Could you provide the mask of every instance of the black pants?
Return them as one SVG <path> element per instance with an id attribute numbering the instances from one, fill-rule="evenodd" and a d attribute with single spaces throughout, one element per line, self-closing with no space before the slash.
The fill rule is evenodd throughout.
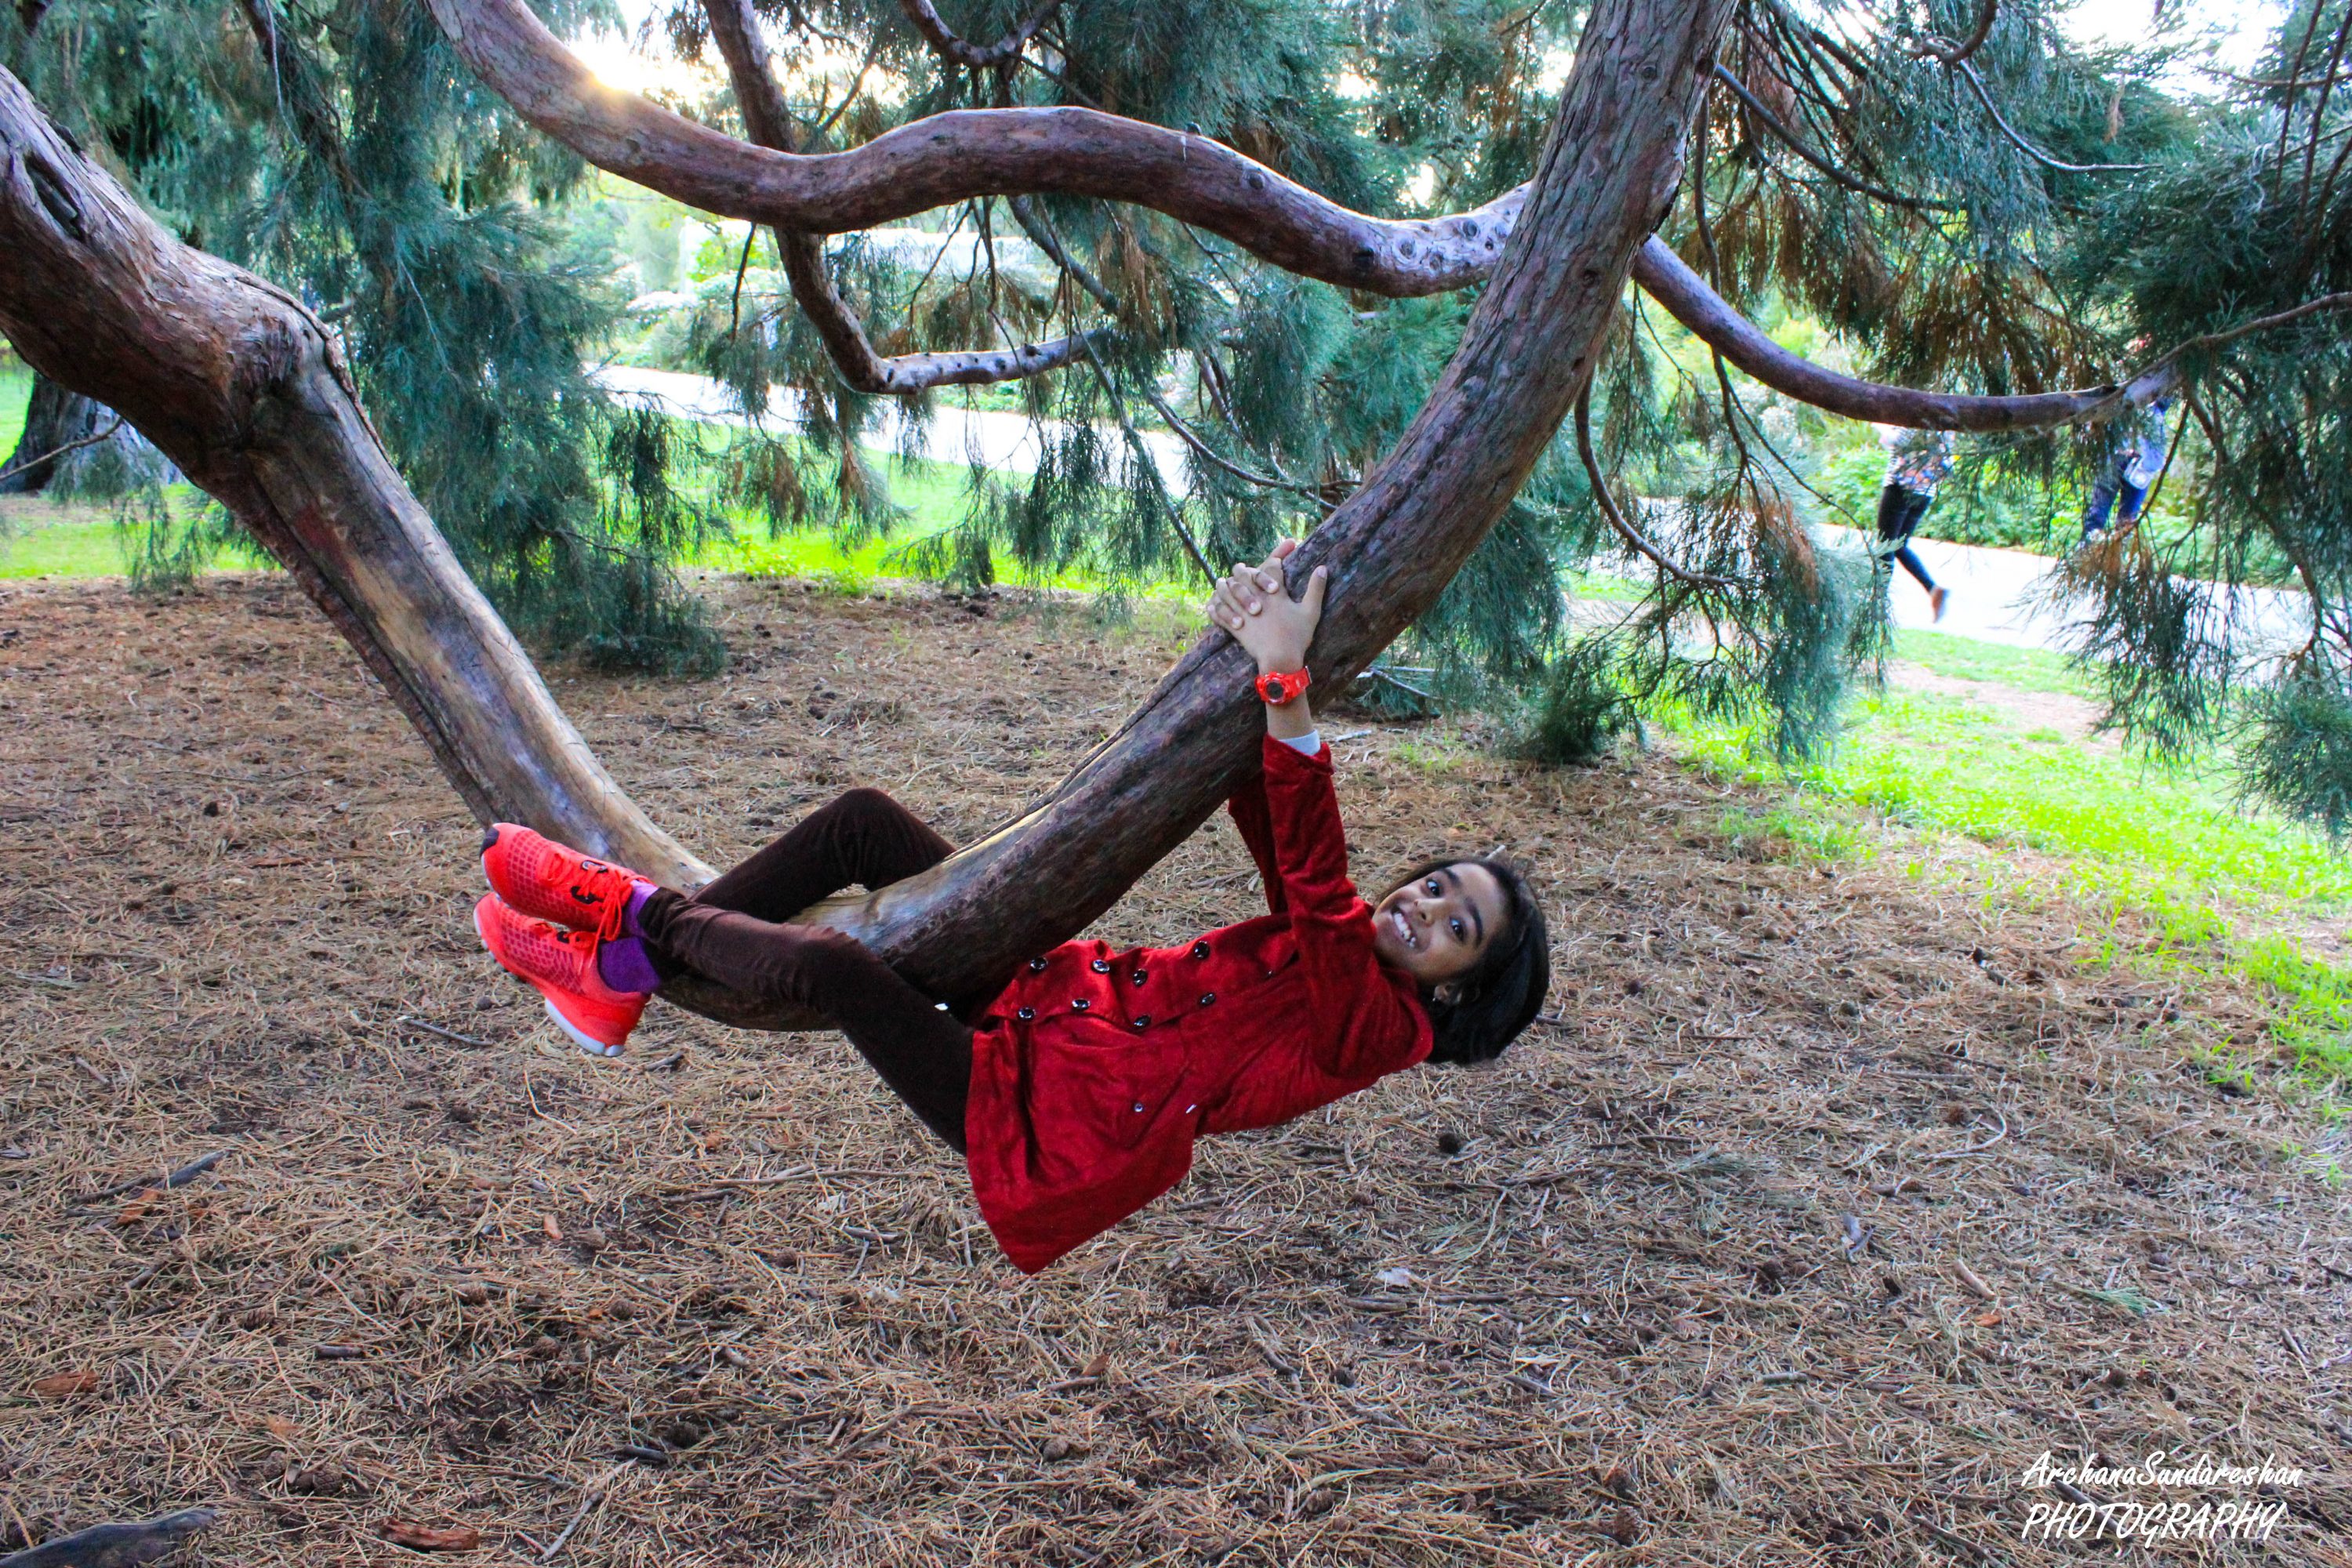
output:
<path id="1" fill-rule="evenodd" d="M 1877 513 L 1877 531 L 1882 541 L 1898 543 L 1893 556 L 1931 594 L 1937 585 L 1908 542 L 1932 503 L 1933 497 L 1889 483 L 1883 489 Z"/>
<path id="2" fill-rule="evenodd" d="M 960 1152 L 965 1148 L 964 1124 L 972 1060 L 971 1031 L 850 935 L 822 928 L 780 922 L 854 882 L 875 889 L 931 868 L 950 854 L 951 845 L 881 791 L 861 788 L 842 795 L 690 898 L 665 889 L 650 897 L 638 918 L 657 969 L 668 978 L 686 971 L 744 993 L 815 1011 L 835 1024 L 918 1117 Z"/>

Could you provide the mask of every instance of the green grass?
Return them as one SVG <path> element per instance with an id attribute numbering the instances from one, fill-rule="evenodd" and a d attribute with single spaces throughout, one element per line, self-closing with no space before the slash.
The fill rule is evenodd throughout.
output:
<path id="1" fill-rule="evenodd" d="M 2151 885 L 2184 885 L 2221 902 L 2319 912 L 2352 907 L 2352 864 L 2331 851 L 2324 837 L 2240 803 L 2220 758 L 2170 769 L 2045 729 L 2028 729 L 1993 707 L 1958 697 L 1892 689 L 1856 702 L 1838 749 L 1823 761 L 1785 769 L 1769 762 L 1760 728 L 1697 722 L 1669 713 L 1658 718 L 1682 738 L 1684 753 L 1712 772 L 1754 783 L 1793 783 L 1807 796 L 1864 807 L 1908 826 L 1960 834 L 1997 847 L 2019 847 L 2109 868 Z"/>
<path id="2" fill-rule="evenodd" d="M 31 372 L 14 360 L 0 360 L 0 465 L 4 465 L 21 437 L 32 384 Z"/>
<path id="3" fill-rule="evenodd" d="M 748 574 L 806 577 L 857 587 L 878 578 L 917 576 L 908 555 L 914 546 L 962 522 L 971 500 L 967 466 L 923 459 L 903 464 L 895 458 L 877 465 L 885 474 L 891 500 L 903 513 L 886 537 L 846 545 L 825 530 L 771 535 L 764 521 L 737 509 L 725 512 L 733 537 L 714 541 L 686 563 L 699 568 Z M 992 562 L 998 581 L 1036 587 L 1096 593 L 1108 585 L 1103 576 L 1080 567 L 1031 574 L 998 549 Z M 1133 591 L 1139 597 L 1193 600 L 1206 593 L 1195 575 L 1144 584 Z"/>
<path id="4" fill-rule="evenodd" d="M 2024 690 L 2071 694 L 2096 700 L 2097 686 L 2065 656 L 2042 650 L 2011 647 L 1949 634 L 1901 629 L 1893 634 L 1894 657 L 1917 664 L 1940 677 L 1995 683 Z"/>
<path id="5" fill-rule="evenodd" d="M 13 531 L 0 535 L 0 579 L 83 578 L 127 575 L 127 543 L 121 527 L 91 507 L 68 503 L 60 505 L 35 497 L 14 503 L 8 514 Z M 211 569 L 216 571 L 276 570 L 275 564 L 259 549 L 239 544 L 224 552 Z M 171 492 L 176 505 L 193 504 L 201 500 L 191 488 L 174 486 Z"/>
<path id="6" fill-rule="evenodd" d="M 910 546 L 959 524 L 970 502 L 967 467 L 926 459 L 907 463 L 869 455 L 886 479 L 889 494 L 901 514 L 886 537 L 848 543 L 822 529 L 772 536 L 764 522 L 736 508 L 722 511 L 731 537 L 716 538 L 681 565 L 755 575 L 805 577 L 859 588 L 878 579 L 915 575 L 907 555 Z M 8 527 L 0 527 L 0 578 L 121 576 L 127 573 L 125 545 L 113 522 L 88 506 L 52 506 L 35 499 L 12 507 Z M 30 372 L 13 363 L 0 364 L 0 458 L 11 450 L 21 429 L 31 384 Z M 1000 551 L 992 563 L 999 581 L 1035 587 L 1092 592 L 1107 586 L 1102 576 L 1081 568 L 1030 574 Z M 1137 597 L 1192 599 L 1203 591 L 1190 578 L 1147 584 L 1136 590 Z M 219 559 L 215 571 L 270 569 L 272 564 L 259 552 L 234 551 Z M 174 500 L 194 500 L 194 490 L 174 487 Z"/>
<path id="7" fill-rule="evenodd" d="M 1956 696 L 1893 689 L 1856 701 L 1835 752 L 1815 763 L 1783 768 L 1771 761 L 1762 727 L 1696 721 L 1685 711 L 1652 714 L 1686 762 L 1715 776 L 1789 792 L 1772 811 L 1728 815 L 1719 829 L 1737 845 L 1770 840 L 1785 853 L 1817 858 L 1872 853 L 1865 825 L 1871 816 L 1934 838 L 1969 840 L 1997 852 L 2031 851 L 2055 863 L 2046 873 L 1993 857 L 1994 879 L 2029 895 L 2031 887 L 2053 887 L 2111 920 L 2095 950 L 2100 961 L 2242 975 L 2267 986 L 2280 1005 L 2272 1034 L 2280 1050 L 2314 1081 L 2352 1078 L 2352 971 L 2333 966 L 2267 928 L 2330 917 L 2352 907 L 2352 861 L 2334 852 L 2323 837 L 2238 800 L 2224 756 L 2168 769 L 2024 721 L 1990 703 Z M 1944 674 L 2031 690 L 2069 689 L 2063 659 L 1930 634 L 1906 634 L 1934 642 L 1902 651 Z M 2120 921 L 2135 916 L 2129 938 Z"/>

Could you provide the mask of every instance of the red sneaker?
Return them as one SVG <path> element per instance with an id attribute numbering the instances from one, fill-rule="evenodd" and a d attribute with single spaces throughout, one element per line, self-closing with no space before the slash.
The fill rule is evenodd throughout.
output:
<path id="1" fill-rule="evenodd" d="M 493 894 L 481 899 L 475 910 L 475 924 L 487 949 L 504 969 L 541 991 L 550 1016 L 585 1052 L 603 1057 L 619 1056 L 645 1008 L 649 994 L 617 991 L 603 983 L 595 960 L 600 939 L 592 931 L 571 930 L 524 916 Z"/>
<path id="2" fill-rule="evenodd" d="M 589 858 L 524 826 L 501 823 L 485 831 L 481 857 L 488 881 L 500 899 L 520 913 L 577 930 L 592 931 L 607 942 L 622 935 L 627 904 L 638 878 L 628 869 Z"/>

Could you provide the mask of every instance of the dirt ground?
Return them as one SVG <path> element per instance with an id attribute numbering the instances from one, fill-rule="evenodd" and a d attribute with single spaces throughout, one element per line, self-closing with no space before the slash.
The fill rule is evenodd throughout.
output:
<path id="1" fill-rule="evenodd" d="M 0 1549 L 105 1519 L 218 1508 L 191 1562 L 319 1565 L 422 1560 L 385 1537 L 398 1524 L 479 1531 L 470 1560 L 591 1563 L 2046 1563 L 2093 1549 L 2024 1538 L 2036 1458 L 2179 1456 L 2302 1466 L 2268 1543 L 2170 1544 L 2163 1560 L 2352 1563 L 2352 1248 L 2341 1182 L 2347 1137 L 2273 1081 L 2260 998 L 2105 966 L 2072 909 L 1989 901 L 1978 848 L 1906 850 L 1831 868 L 1715 829 L 1741 799 L 1656 758 L 1556 773 L 1493 760 L 1445 729 L 1328 719 L 1361 878 L 1439 849 L 1507 847 L 1536 870 L 1556 936 L 1553 1013 L 1491 1069 L 1417 1069 L 1289 1128 L 1209 1142 L 1176 1194 L 1033 1281 L 995 1256 L 960 1172 L 834 1037 L 741 1035 L 657 1006 L 622 1063 L 581 1058 L 474 946 L 475 828 L 401 719 L 283 581 L 225 577 L 157 604 L 105 583 L 0 587 Z M 852 783 L 881 784 L 961 838 L 1006 816 L 1143 691 L 1179 644 L 1173 628 L 1102 633 L 1071 612 L 714 582 L 737 663 L 704 684 L 561 677 L 557 692 L 627 788 L 688 843 L 722 862 Z M 1164 863 L 1105 923 L 1118 936 L 1171 942 L 1260 908 L 1239 840 L 1221 819 Z M 2095 1484 L 2078 1494 L 2114 1502 L 2260 1500 L 2251 1489 Z M 2257 1064 L 2251 1088 L 2212 1082 L 2200 1052 L 2221 1045 Z M 168 1194 L 140 1181 L 215 1152 L 219 1162 Z"/>

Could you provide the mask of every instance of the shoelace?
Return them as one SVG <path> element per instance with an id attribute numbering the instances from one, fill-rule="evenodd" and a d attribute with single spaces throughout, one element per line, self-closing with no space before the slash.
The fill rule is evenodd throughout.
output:
<path id="1" fill-rule="evenodd" d="M 624 935 L 628 904 L 635 879 L 625 870 L 598 862 L 583 860 L 586 887 L 573 891 L 589 890 L 600 902 L 600 913 L 594 933 L 599 942 L 615 941 Z"/>

